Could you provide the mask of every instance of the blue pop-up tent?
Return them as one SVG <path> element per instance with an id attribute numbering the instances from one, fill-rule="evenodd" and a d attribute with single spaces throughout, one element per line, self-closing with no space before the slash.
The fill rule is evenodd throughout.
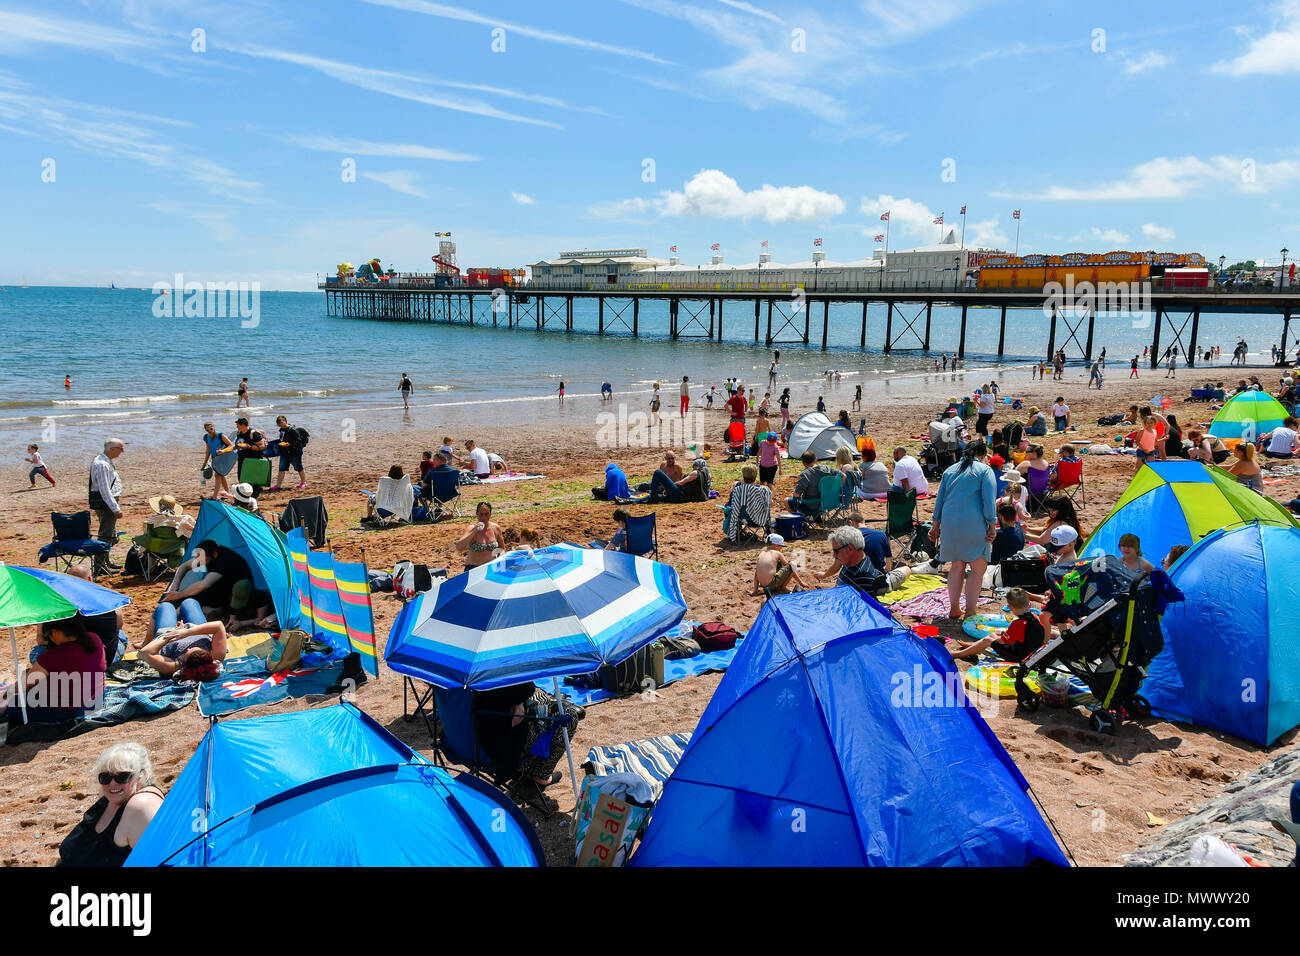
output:
<path id="1" fill-rule="evenodd" d="M 1185 594 L 1185 602 L 1170 609 L 1160 620 L 1165 639 L 1164 649 L 1152 662 L 1141 690 L 1158 716 L 1213 728 L 1268 746 L 1300 723 L 1300 626 L 1296 617 L 1300 602 L 1300 529 L 1253 522 L 1210 534 L 1185 553 L 1171 573 L 1172 582 Z"/>
<path id="2" fill-rule="evenodd" d="M 529 822 L 500 792 L 468 774 L 456 778 L 421 757 L 353 705 L 345 703 L 319 709 L 215 723 L 208 731 L 128 859 L 129 866 L 539 866 L 544 856 Z"/>
<path id="3" fill-rule="evenodd" d="M 966 699 L 961 678 L 948 654 L 931 638 L 917 637 L 874 601 L 848 586 L 777 597 L 766 603 L 718 687 L 662 794 L 632 866 L 1019 865 L 1040 862 L 1066 866 L 1066 860 L 1028 794 L 1028 785 L 980 715 Z"/>
<path id="4" fill-rule="evenodd" d="M 284 536 L 258 515 L 209 499 L 202 502 L 184 556 L 188 561 L 198 543 L 209 539 L 238 553 L 248 565 L 252 573 L 255 586 L 271 595 L 280 627 L 284 629 L 302 627 L 303 618 L 296 590 L 293 583 L 292 563 Z"/>

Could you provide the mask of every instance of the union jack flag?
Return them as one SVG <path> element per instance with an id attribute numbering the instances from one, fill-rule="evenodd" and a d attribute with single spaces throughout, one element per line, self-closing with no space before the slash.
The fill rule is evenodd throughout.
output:
<path id="1" fill-rule="evenodd" d="M 298 670 L 282 671 L 270 674 L 267 678 L 249 678 L 237 681 L 222 682 L 222 689 L 229 691 L 231 698 L 242 698 L 268 687 L 278 686 L 290 677 L 307 675 L 315 672 L 315 669 L 300 669 Z"/>
<path id="2" fill-rule="evenodd" d="M 881 221 L 887 221 L 890 219 L 890 215 L 889 211 L 887 211 L 881 215 L 880 218 Z"/>
<path id="3" fill-rule="evenodd" d="M 815 238 L 813 242 L 814 246 L 822 246 L 822 238 L 818 237 L 820 238 Z"/>
<path id="4" fill-rule="evenodd" d="M 877 234 L 874 238 L 875 242 L 879 243 L 883 242 L 885 238 L 884 234 Z"/>
<path id="5" fill-rule="evenodd" d="M 669 251 L 675 253 L 678 251 L 676 245 L 674 245 L 669 247 Z"/>
<path id="6" fill-rule="evenodd" d="M 763 240 L 760 244 L 762 248 L 767 248 L 768 246 L 768 242 L 767 240 Z"/>
<path id="7" fill-rule="evenodd" d="M 931 221 L 935 224 L 942 224 L 944 220 L 943 214 L 941 214 L 937 217 Z"/>
<path id="8" fill-rule="evenodd" d="M 967 210 L 966 205 L 963 205 L 960 211 L 960 215 L 966 215 Z"/>
<path id="9" fill-rule="evenodd" d="M 1018 209 L 1013 210 L 1013 219 L 1019 220 L 1021 217 L 1021 211 Z"/>
<path id="10" fill-rule="evenodd" d="M 720 247 L 720 244 L 715 242 L 711 246 L 711 251 L 719 251 Z"/>

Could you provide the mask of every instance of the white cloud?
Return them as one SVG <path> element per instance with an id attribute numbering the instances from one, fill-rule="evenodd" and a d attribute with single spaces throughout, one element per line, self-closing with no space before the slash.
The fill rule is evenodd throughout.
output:
<path id="1" fill-rule="evenodd" d="M 662 217 L 684 217 L 713 219 L 736 218 L 745 219 L 760 218 L 770 223 L 815 222 L 843 212 L 846 205 L 839 196 L 807 186 L 776 186 L 765 184 L 754 190 L 744 191 L 735 179 L 716 169 L 702 170 L 685 183 L 681 190 L 664 190 L 654 199 L 637 198 L 595 205 L 589 209 L 589 214 L 602 218 L 624 218 L 653 212 Z"/>
<path id="2" fill-rule="evenodd" d="M 207 229 L 212 238 L 220 242 L 231 242 L 237 239 L 238 235 L 233 223 L 230 210 L 213 209 L 182 204 L 163 202 L 150 202 L 150 207 L 170 217 L 179 216 L 187 218 Z"/>
<path id="3" fill-rule="evenodd" d="M 511 196 L 516 204 L 529 206 L 534 205 L 536 201 L 531 197 L 525 194 L 516 191 L 512 191 Z"/>
<path id="4" fill-rule="evenodd" d="M 1247 51 L 1232 59 L 1215 63 L 1211 67 L 1211 71 L 1232 76 L 1245 76 L 1261 74 L 1280 74 L 1300 72 L 1300 0 L 1285 0 L 1274 7 L 1273 28 L 1269 33 L 1250 40 Z M 1248 31 L 1238 29 L 1239 34 L 1248 35 Z"/>
<path id="5" fill-rule="evenodd" d="M 1124 70 L 1130 74 L 1138 74 L 1148 70 L 1161 68 L 1173 62 L 1173 58 L 1162 54 L 1156 51 L 1149 51 L 1136 58 L 1126 58 Z"/>
<path id="6" fill-rule="evenodd" d="M 1260 163 L 1250 158 L 1219 156 L 1203 159 L 1192 156 L 1179 157 L 1159 157 L 1134 166 L 1125 177 L 1089 187 L 1053 186 L 1040 193 L 997 192 L 990 194 L 998 198 L 1015 198 L 1068 201 L 1137 200 L 1182 198 L 1210 186 L 1234 186 L 1244 191 L 1257 192 L 1287 184 L 1300 179 L 1300 161 L 1284 160 L 1271 163 Z"/>
<path id="7" fill-rule="evenodd" d="M 1092 238 L 1105 242 L 1120 244 L 1129 242 L 1129 235 L 1115 228 L 1108 228 L 1104 229 L 1093 226 L 1090 231 Z"/>
<path id="8" fill-rule="evenodd" d="M 1153 242 L 1168 243 L 1172 242 L 1176 237 L 1175 230 L 1152 223 L 1145 223 L 1140 227 L 1145 238 Z"/>
<path id="9" fill-rule="evenodd" d="M 385 143 L 318 135 L 308 136 L 290 136 L 289 142 L 306 149 L 349 155 L 361 155 L 463 162 L 478 161 L 478 156 L 415 144 Z"/>
<path id="10" fill-rule="evenodd" d="M 860 204 L 860 210 L 870 215 L 879 225 L 879 232 L 885 232 L 886 223 L 879 221 L 879 216 L 886 212 L 890 213 L 889 230 L 892 238 L 902 233 L 926 238 L 929 242 L 933 242 L 937 227 L 932 222 L 940 213 L 920 202 L 907 198 L 883 194 L 876 197 L 864 197 Z"/>
<path id="11" fill-rule="evenodd" d="M 362 172 L 360 176 L 380 183 L 397 192 L 421 198 L 428 198 L 426 192 L 417 184 L 418 176 L 414 171 L 404 170 L 395 170 L 386 172 L 375 173 L 371 172 Z"/>
<path id="12" fill-rule="evenodd" d="M 511 33 L 547 42 L 646 60 L 663 65 L 671 65 L 671 62 L 647 52 L 586 39 L 570 35 L 491 18 L 471 11 L 425 0 L 362 0 L 370 4 L 447 19 L 451 19 L 506 30 L 507 45 Z"/>
<path id="13" fill-rule="evenodd" d="M 717 1 L 727 6 L 762 18 L 778 24 L 784 24 L 786 21 L 779 16 L 769 11 L 757 7 L 742 0 L 719 0 Z"/>

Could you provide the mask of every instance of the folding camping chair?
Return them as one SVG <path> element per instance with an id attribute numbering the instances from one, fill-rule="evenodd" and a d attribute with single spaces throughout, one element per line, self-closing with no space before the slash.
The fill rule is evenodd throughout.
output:
<path id="1" fill-rule="evenodd" d="M 736 488 L 754 489 L 745 493 L 741 504 L 735 505 L 728 502 L 724 507 L 723 531 L 731 541 L 739 544 L 756 538 L 760 529 L 766 534 L 771 525 L 771 510 L 772 494 L 770 488 L 760 485 L 742 485 Z"/>
<path id="2" fill-rule="evenodd" d="M 175 528 L 167 525 L 146 525 L 144 533 L 132 539 L 142 553 L 142 562 L 143 576 L 146 581 L 156 581 L 165 574 L 174 571 L 179 566 L 188 542 L 178 534 Z"/>
<path id="3" fill-rule="evenodd" d="M 831 522 L 843 521 L 848 511 L 844 501 L 845 479 L 842 473 L 833 475 L 823 475 L 818 481 L 817 487 L 819 500 L 818 510 L 812 519 L 827 527 Z"/>
<path id="4" fill-rule="evenodd" d="M 454 470 L 441 471 L 429 471 L 427 478 L 428 499 L 430 511 L 435 520 L 440 516 L 449 515 L 458 517 L 462 516 L 459 486 L 459 473 Z"/>
<path id="5" fill-rule="evenodd" d="M 1026 475 L 1027 485 L 1028 508 L 1031 514 L 1036 514 L 1042 509 L 1051 489 L 1052 468 L 1039 469 L 1029 468 Z"/>
<path id="6" fill-rule="evenodd" d="M 281 531 L 287 533 L 299 527 L 304 529 L 313 547 L 319 548 L 325 546 L 328 523 L 328 514 L 322 495 L 312 497 L 291 499 L 279 517 L 278 525 Z"/>
<path id="7" fill-rule="evenodd" d="M 413 518 L 415 491 L 406 477 L 396 479 L 385 475 L 379 479 L 377 492 L 362 491 L 375 503 L 375 519 L 378 523 L 385 524 L 403 522 L 410 523 Z"/>
<path id="8" fill-rule="evenodd" d="M 629 516 L 625 524 L 626 532 L 626 552 L 638 556 L 652 556 L 655 561 L 659 560 L 659 547 L 657 539 L 657 528 L 655 512 L 646 515 L 636 516 Z"/>
<path id="9" fill-rule="evenodd" d="M 53 540 L 38 551 L 40 564 L 53 558 L 55 570 L 67 571 L 73 564 L 84 558 L 95 559 L 102 556 L 107 559 L 111 546 L 90 536 L 90 510 L 85 510 L 74 514 L 50 513 L 54 534 Z"/>
<path id="10" fill-rule="evenodd" d="M 1086 496 L 1083 478 L 1083 460 L 1075 462 L 1058 462 L 1054 467 L 1055 476 L 1054 489 L 1064 493 L 1077 505 L 1086 504 Z"/>
<path id="11" fill-rule="evenodd" d="M 903 551 L 909 551 L 916 526 L 917 491 L 913 488 L 903 491 L 891 488 L 887 495 L 887 511 L 885 532 L 891 543 L 891 550 L 894 542 L 904 541 Z"/>

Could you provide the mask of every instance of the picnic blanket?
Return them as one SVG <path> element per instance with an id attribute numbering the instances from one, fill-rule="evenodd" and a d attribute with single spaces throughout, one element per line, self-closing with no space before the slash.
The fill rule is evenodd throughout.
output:
<path id="1" fill-rule="evenodd" d="M 688 677 L 715 671 L 725 671 L 729 666 L 743 639 L 743 634 L 733 649 L 703 653 L 691 658 L 665 661 L 664 682 L 659 686 L 665 686 Z M 564 678 L 564 691 L 567 699 L 576 704 L 583 706 L 601 702 L 619 696 L 598 686 L 590 689 L 575 685 L 569 682 L 592 675 L 580 675 Z M 692 630 L 699 622 L 682 621 L 671 631 L 665 633 L 689 638 Z"/>
<path id="2" fill-rule="evenodd" d="M 946 587 L 930 590 L 911 598 L 896 602 L 889 609 L 894 616 L 905 615 L 928 620 L 948 616 L 949 605 Z M 965 610 L 965 598 L 963 593 L 959 598 L 959 606 Z"/>
<path id="3" fill-rule="evenodd" d="M 197 703 L 200 714 L 204 716 L 218 716 L 253 706 L 278 703 L 286 699 L 326 694 L 326 688 L 338 681 L 342 671 L 342 662 L 319 668 L 303 667 L 273 674 L 267 671 L 263 658 L 247 656 L 225 660 L 222 676 L 217 679 L 200 685 Z"/>
<path id="4" fill-rule="evenodd" d="M 691 738 L 690 731 L 676 734 L 641 739 L 610 746 L 598 746 L 591 749 L 582 765 L 583 770 L 595 776 L 601 776 L 617 773 L 632 773 L 644 781 L 650 788 L 656 801 L 662 793 L 664 784 L 677 765 Z"/>
<path id="5" fill-rule="evenodd" d="M 188 705 L 195 696 L 194 684 L 178 683 L 167 677 L 151 680 L 137 680 L 126 683 L 106 682 L 102 707 L 79 718 L 55 724 L 30 724 L 11 729 L 6 740 L 9 745 L 29 741 L 53 741 L 80 735 L 98 728 L 117 725 L 132 719 L 180 709 Z"/>
<path id="6" fill-rule="evenodd" d="M 538 473 L 530 473 L 511 472 L 479 479 L 479 484 L 492 484 L 545 478 L 545 475 Z"/>
<path id="7" fill-rule="evenodd" d="M 877 598 L 878 602 L 886 605 L 895 604 L 906 601 L 933 590 L 946 587 L 946 578 L 936 575 L 914 574 L 909 576 L 902 586 Z"/>

